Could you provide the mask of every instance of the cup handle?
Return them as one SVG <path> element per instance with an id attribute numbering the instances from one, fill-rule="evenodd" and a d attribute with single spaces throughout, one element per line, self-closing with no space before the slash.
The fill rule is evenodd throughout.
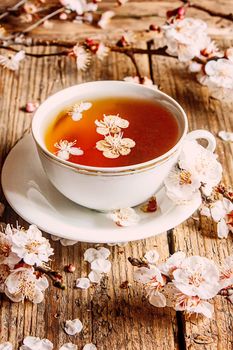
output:
<path id="1" fill-rule="evenodd" d="M 212 152 L 214 152 L 216 148 L 216 140 L 212 133 L 206 130 L 195 130 L 190 132 L 189 132 L 186 137 L 186 139 L 190 140 L 194 140 L 203 139 L 207 140 L 208 144 L 206 148 L 208 150 Z"/>

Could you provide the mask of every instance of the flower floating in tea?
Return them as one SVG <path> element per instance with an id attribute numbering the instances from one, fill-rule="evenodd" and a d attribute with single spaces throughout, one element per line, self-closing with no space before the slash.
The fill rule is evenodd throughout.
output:
<path id="1" fill-rule="evenodd" d="M 76 144 L 76 140 L 73 142 L 69 142 L 66 140 L 60 140 L 59 143 L 55 143 L 54 146 L 59 149 L 56 153 L 56 155 L 60 158 L 64 160 L 69 160 L 71 154 L 72 155 L 79 156 L 84 154 L 82 153 L 84 153 L 82 149 L 78 147 L 72 147 Z"/>
<path id="2" fill-rule="evenodd" d="M 118 133 L 120 134 L 114 134 L 114 136 L 110 135 L 106 136 L 104 140 L 101 140 L 96 143 L 96 148 L 101 151 L 103 151 L 103 155 L 107 158 L 117 158 L 121 155 L 127 155 L 131 152 L 131 148 L 135 147 L 135 143 L 132 139 L 128 138 L 123 138 L 123 133 Z"/>
<path id="3" fill-rule="evenodd" d="M 119 117 L 119 114 L 115 115 L 104 115 L 104 119 L 100 121 L 96 120 L 95 123 L 97 126 L 96 132 L 100 134 L 105 136 L 104 140 L 96 141 L 96 148 L 101 151 L 103 151 L 103 156 L 107 158 L 111 158 L 112 159 L 117 158 L 121 155 L 127 155 L 131 152 L 131 148 L 135 147 L 136 143 L 132 139 L 128 138 L 123 138 L 123 132 L 121 132 L 121 128 L 126 128 L 129 126 L 129 122 L 125 119 Z"/>
<path id="4" fill-rule="evenodd" d="M 77 104 L 74 104 L 68 112 L 68 113 L 72 118 L 74 121 L 78 121 L 82 119 L 82 112 L 83 112 L 90 109 L 92 107 L 92 103 L 88 102 L 81 102 Z"/>
<path id="5" fill-rule="evenodd" d="M 102 135 L 107 135 L 111 133 L 113 134 L 120 133 L 121 129 L 122 128 L 126 128 L 129 126 L 129 122 L 126 120 L 120 117 L 119 118 L 119 114 L 115 115 L 105 115 L 104 113 L 104 117 L 103 120 L 99 121 L 100 120 L 96 120 L 95 123 L 97 126 L 97 130 L 96 128 L 97 133 L 101 134 Z"/>

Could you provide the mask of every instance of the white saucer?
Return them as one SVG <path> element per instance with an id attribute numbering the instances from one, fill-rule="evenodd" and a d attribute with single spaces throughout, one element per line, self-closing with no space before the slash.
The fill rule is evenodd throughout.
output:
<path id="1" fill-rule="evenodd" d="M 106 214 L 85 208 L 74 203 L 66 198 L 56 190 L 46 177 L 39 159 L 35 145 L 30 134 L 21 139 L 10 152 L 4 164 L 2 171 L 2 185 L 5 196 L 12 208 L 24 219 L 28 222 L 36 224 L 41 230 L 60 237 L 78 241 L 102 243 L 109 243 L 122 242 L 136 240 L 159 234 L 168 230 L 178 225 L 191 216 L 194 211 L 199 207 L 200 201 L 196 199 L 187 205 L 178 206 L 172 205 L 166 213 L 162 214 L 159 209 L 156 213 L 144 213 L 138 210 L 141 219 L 137 225 L 128 227 L 119 227 L 108 218 Z M 160 202 L 164 195 L 164 188 L 155 196 Z"/>

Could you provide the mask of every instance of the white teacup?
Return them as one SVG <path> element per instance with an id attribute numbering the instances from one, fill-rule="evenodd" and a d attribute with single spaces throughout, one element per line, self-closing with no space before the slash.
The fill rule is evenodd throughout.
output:
<path id="1" fill-rule="evenodd" d="M 203 130 L 198 130 L 191 132 L 187 135 L 188 123 L 186 114 L 180 105 L 173 99 L 164 93 L 141 85 L 117 81 L 98 81 L 78 85 L 67 88 L 51 96 L 39 107 L 34 116 L 32 124 L 32 132 L 43 167 L 51 183 L 66 197 L 79 204 L 92 209 L 103 211 L 135 206 L 145 201 L 153 195 L 160 189 L 163 184 L 165 178 L 174 164 L 176 163 L 181 150 L 183 141 L 187 137 L 195 139 L 203 138 L 208 141 L 208 149 L 214 151 L 216 144 L 214 136 L 210 132 Z M 45 134 L 48 127 L 61 110 L 79 100 L 85 100 L 103 98 L 107 97 L 131 97 L 140 99 L 157 101 L 171 111 L 177 119 L 181 132 L 180 138 L 173 148 L 161 156 L 146 162 L 129 166 L 105 168 L 80 165 L 69 162 L 61 159 L 47 150 L 44 139 Z"/>

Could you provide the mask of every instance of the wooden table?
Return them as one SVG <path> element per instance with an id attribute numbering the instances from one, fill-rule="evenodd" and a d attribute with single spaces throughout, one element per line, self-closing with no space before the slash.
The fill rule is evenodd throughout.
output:
<path id="1" fill-rule="evenodd" d="M 216 297 L 214 303 L 215 312 L 211 320 L 200 317 L 190 317 L 170 309 L 157 309 L 147 303 L 142 288 L 133 282 L 133 269 L 127 260 L 128 256 L 141 257 L 148 249 L 157 248 L 162 260 L 177 250 L 184 250 L 188 255 L 196 254 L 213 259 L 217 262 L 221 261 L 232 252 L 232 236 L 222 240 L 216 239 L 213 224 L 203 218 L 197 221 L 191 218 L 181 225 L 156 237 L 136 242 L 131 242 L 125 247 L 111 247 L 112 271 L 100 286 L 83 291 L 73 288 L 74 280 L 79 277 L 87 275 L 88 266 L 83 260 L 83 252 L 92 245 L 81 243 L 68 247 L 62 247 L 58 242 L 51 242 L 56 252 L 51 266 L 62 271 L 65 265 L 70 263 L 75 264 L 76 270 L 74 274 L 63 273 L 67 289 L 63 292 L 52 287 L 47 290 L 45 299 L 40 305 L 33 305 L 29 302 L 21 303 L 12 303 L 2 295 L 0 301 L 0 343 L 9 340 L 17 347 L 25 336 L 30 335 L 48 338 L 54 343 L 54 348 L 58 349 L 63 343 L 72 341 L 78 344 L 78 350 L 88 342 L 96 343 L 98 349 L 126 350 L 185 349 L 229 350 L 233 348 L 232 315 L 232 305 L 220 297 Z M 123 55 L 112 53 L 101 63 L 95 59 L 90 70 L 84 73 L 77 72 L 74 62 L 66 57 L 59 56 L 38 58 L 28 57 L 22 62 L 19 72 L 15 73 L 0 68 L 0 93 L 1 105 L 0 128 L 0 152 L 1 166 L 10 149 L 29 130 L 32 116 L 21 110 L 27 101 L 44 101 L 46 97 L 63 88 L 88 81 L 110 79 L 122 80 L 126 76 L 134 73 L 134 69 L 129 59 Z M 164 92 L 172 96 L 181 104 L 188 115 L 190 129 L 204 128 L 216 135 L 219 130 L 233 131 L 232 112 L 232 104 L 222 103 L 211 98 L 207 88 L 199 85 L 183 65 L 173 58 L 157 57 L 150 58 L 146 55 L 137 56 L 143 75 L 151 76 Z M 166 10 L 180 4 L 176 1 L 149 1 L 147 2 L 131 2 L 122 7 L 116 9 L 117 16 L 111 22 L 108 31 L 96 29 L 88 25 L 79 25 L 71 23 L 59 24 L 58 20 L 53 21 L 54 27 L 49 30 L 42 27 L 35 29 L 32 33 L 34 37 L 46 38 L 76 39 L 93 35 L 110 39 L 118 37 L 123 29 L 130 28 L 138 31 L 152 23 L 163 23 Z M 207 20 L 210 27 L 210 32 L 221 45 L 233 46 L 233 22 L 210 16 L 204 12 L 190 9 L 190 15 Z M 232 163 L 233 145 L 217 139 L 217 152 L 224 168 L 223 181 L 229 185 L 233 183 Z M 66 319 L 81 318 L 85 328 L 77 337 L 69 337 L 63 330 L 63 324 Z M 226 13 L 233 11 L 233 2 L 228 0 L 215 1 L 205 0 L 202 4 Z M 12 224 L 28 225 L 7 205 L 3 220 Z M 58 51 L 62 48 L 39 46 L 25 49 L 33 53 L 48 53 Z M 133 285 L 127 289 L 120 288 L 121 283 L 127 280 Z M 11 29 L 15 19 L 11 17 L 5 25 Z M 110 8 L 111 4 L 104 2 L 102 8 Z M 0 200 L 6 203 L 2 195 Z M 1 50 L 5 55 L 7 50 Z M 146 44 L 138 43 L 141 47 Z"/>

